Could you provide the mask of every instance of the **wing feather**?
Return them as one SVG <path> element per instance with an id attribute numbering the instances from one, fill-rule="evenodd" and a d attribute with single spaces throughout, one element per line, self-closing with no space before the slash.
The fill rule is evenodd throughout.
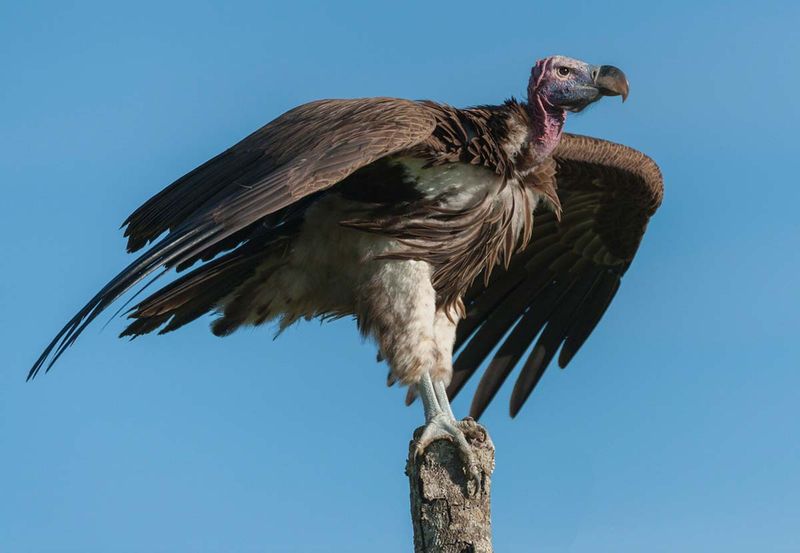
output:
<path id="1" fill-rule="evenodd" d="M 560 222 L 552 213 L 536 213 L 532 244 L 513 258 L 508 269 L 496 271 L 485 286 L 480 277 L 465 296 L 466 318 L 459 325 L 455 344 L 456 358 L 453 378 L 448 390 L 451 397 L 457 394 L 495 348 L 499 345 L 479 384 L 471 406 L 470 415 L 478 419 L 531 344 L 535 343 L 521 370 L 512 392 L 510 412 L 515 417 L 560 348 L 558 364 L 565 368 L 597 325 L 610 304 L 638 248 L 650 218 L 661 203 L 663 192 L 662 177 L 657 165 L 645 155 L 628 147 L 589 137 L 565 134 L 553 156 L 557 164 L 557 191 L 563 210 Z"/>
<path id="2" fill-rule="evenodd" d="M 103 287 L 62 329 L 44 350 L 29 372 L 28 379 L 32 378 L 44 367 L 47 371 L 96 316 L 124 293 L 158 268 L 185 268 L 197 259 L 209 259 L 232 244 L 237 233 L 315 193 L 332 186 L 353 172 L 383 157 L 409 148 L 428 138 L 436 126 L 436 120 L 429 107 L 417 102 L 387 98 L 324 100 L 303 105 L 284 114 L 229 149 L 176 181 L 136 210 L 125 222 L 129 251 L 136 251 L 166 232 L 164 237 Z"/>

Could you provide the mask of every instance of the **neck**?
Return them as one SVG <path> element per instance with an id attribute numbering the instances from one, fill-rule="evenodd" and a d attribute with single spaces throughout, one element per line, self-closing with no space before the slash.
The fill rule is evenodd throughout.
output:
<path id="1" fill-rule="evenodd" d="M 537 93 L 529 96 L 527 107 L 528 114 L 530 118 L 530 129 L 528 137 L 528 143 L 533 161 L 537 165 L 550 156 L 560 141 L 563 127 L 566 117 L 566 112 L 562 109 L 552 105 Z"/>

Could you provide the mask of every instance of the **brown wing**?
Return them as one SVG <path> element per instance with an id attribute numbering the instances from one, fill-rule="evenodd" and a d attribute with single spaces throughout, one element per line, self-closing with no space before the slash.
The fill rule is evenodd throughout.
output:
<path id="1" fill-rule="evenodd" d="M 465 298 L 467 318 L 459 324 L 455 348 L 460 352 L 454 364 L 454 376 L 448 391 L 454 397 L 499 343 L 500 346 L 480 381 L 471 408 L 471 416 L 478 418 L 537 336 L 538 340 L 524 363 L 512 393 L 510 409 L 511 417 L 516 416 L 560 346 L 559 365 L 565 367 L 598 323 L 617 291 L 622 277 L 634 257 L 651 216 L 661 203 L 663 192 L 662 177 L 657 165 L 645 155 L 628 147 L 589 137 L 565 134 L 553 156 L 557 163 L 557 190 L 564 211 L 560 223 L 551 212 L 536 214 L 531 245 L 515 256 L 507 269 L 494 271 L 487 286 L 478 279 Z"/>
<path id="2" fill-rule="evenodd" d="M 72 318 L 47 347 L 29 372 L 29 380 L 45 365 L 49 368 L 98 314 L 122 294 L 157 269 L 186 266 L 199 258 L 209 258 L 222 249 L 235 245 L 238 232 L 314 193 L 332 186 L 358 169 L 380 158 L 406 149 L 428 138 L 437 123 L 430 109 L 417 102 L 387 98 L 348 100 L 324 100 L 302 105 L 284 114 L 232 147 L 175 182 L 148 201 L 126 220 L 129 251 L 135 251 L 168 230 L 167 235 L 114 278 Z"/>

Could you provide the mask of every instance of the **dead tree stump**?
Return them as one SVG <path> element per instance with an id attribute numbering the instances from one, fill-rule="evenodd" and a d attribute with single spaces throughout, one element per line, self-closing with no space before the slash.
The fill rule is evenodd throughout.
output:
<path id="1" fill-rule="evenodd" d="M 429 445 L 423 454 L 415 458 L 416 442 L 423 428 L 417 428 L 410 444 L 406 472 L 409 478 L 415 553 L 492 553 L 490 509 L 491 474 L 494 468 L 494 447 L 486 430 L 470 418 L 461 423 L 479 464 L 481 479 L 479 488 L 467 479 L 462 461 L 454 444 L 447 440 L 438 440 Z"/>

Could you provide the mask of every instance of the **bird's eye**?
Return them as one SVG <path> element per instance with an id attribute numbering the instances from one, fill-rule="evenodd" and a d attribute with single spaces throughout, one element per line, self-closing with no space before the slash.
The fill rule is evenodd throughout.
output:
<path id="1" fill-rule="evenodd" d="M 567 67 L 559 67 L 557 70 L 559 75 L 563 77 L 565 77 L 569 75 L 571 70 Z"/>

